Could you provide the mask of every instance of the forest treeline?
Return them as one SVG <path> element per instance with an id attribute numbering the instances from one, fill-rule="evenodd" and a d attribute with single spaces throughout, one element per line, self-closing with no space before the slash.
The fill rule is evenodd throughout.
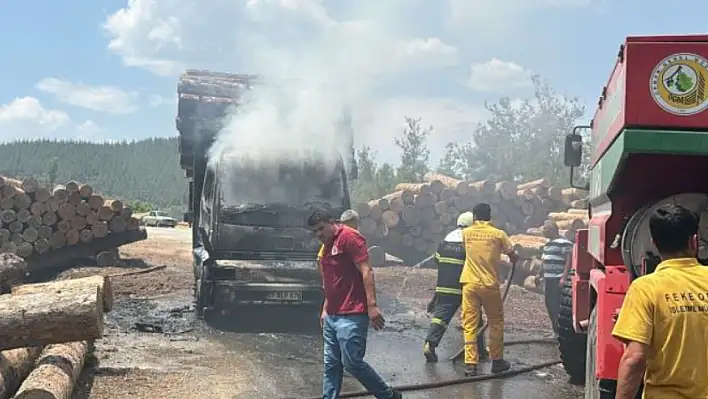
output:
<path id="1" fill-rule="evenodd" d="M 72 180 L 90 184 L 105 196 L 127 200 L 145 202 L 161 208 L 166 208 L 184 205 L 187 200 L 187 183 L 184 172 L 179 165 L 178 142 L 176 138 L 153 138 L 131 142 L 99 143 L 76 141 L 35 140 L 31 141 L 18 141 L 0 144 L 0 174 L 17 178 L 33 176 L 45 184 L 60 184 Z"/>
<path id="2" fill-rule="evenodd" d="M 362 147 L 357 150 L 359 179 L 351 185 L 354 203 L 380 197 L 392 191 L 397 183 L 421 181 L 426 172 L 433 171 L 468 180 L 496 179 L 521 182 L 543 177 L 562 184 L 568 180 L 567 170 L 562 163 L 562 152 L 564 137 L 586 112 L 578 100 L 560 95 L 538 77 L 534 77 L 534 95 L 521 102 L 505 98 L 485 105 L 490 118 L 470 131 L 468 141 L 452 142 L 446 146 L 444 155 L 438 163 L 431 163 L 428 139 L 436 131 L 419 118 L 405 117 L 405 127 L 399 132 L 390 132 L 399 151 L 399 163 L 378 163 L 375 150 L 370 147 Z M 0 174 L 18 178 L 33 175 L 46 184 L 60 183 L 72 180 L 90 184 L 104 195 L 129 201 L 143 210 L 153 207 L 169 210 L 176 216 L 186 208 L 188 187 L 184 172 L 179 165 L 178 142 L 175 138 L 153 138 L 131 142 L 101 143 L 44 140 L 12 142 L 0 145 Z M 582 167 L 579 172 L 581 178 L 587 173 Z"/>

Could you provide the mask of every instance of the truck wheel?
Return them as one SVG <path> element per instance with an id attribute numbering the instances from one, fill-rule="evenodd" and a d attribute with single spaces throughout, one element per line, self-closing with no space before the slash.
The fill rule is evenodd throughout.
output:
<path id="1" fill-rule="evenodd" d="M 571 277 L 573 273 L 572 271 L 566 279 L 561 294 L 561 302 L 558 323 L 559 347 L 561 360 L 566 372 L 570 378 L 570 382 L 574 384 L 581 385 L 585 382 L 586 370 L 586 363 L 585 359 L 587 342 L 587 336 L 582 333 L 577 333 L 574 329 L 572 307 L 572 284 Z"/>
<path id="2" fill-rule="evenodd" d="M 596 353 L 597 331 L 597 310 L 593 307 L 589 322 L 587 341 L 585 387 L 585 399 L 611 399 L 615 398 L 616 386 L 616 381 L 606 380 L 597 380 L 595 376 L 596 368 Z"/>

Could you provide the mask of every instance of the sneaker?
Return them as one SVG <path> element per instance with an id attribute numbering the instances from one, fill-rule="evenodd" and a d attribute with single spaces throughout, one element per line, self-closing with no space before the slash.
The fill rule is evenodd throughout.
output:
<path id="1" fill-rule="evenodd" d="M 435 351 L 435 346 L 430 343 L 431 342 L 426 342 L 424 346 L 424 355 L 428 363 L 433 363 L 438 361 L 438 357 Z"/>
<path id="2" fill-rule="evenodd" d="M 504 360 L 494 360 L 492 363 L 491 373 L 499 373 L 507 371 L 511 368 L 511 364 L 508 361 Z"/>
<path id="3" fill-rule="evenodd" d="M 402 393 L 396 390 L 393 390 L 393 394 L 392 399 L 402 399 Z"/>
<path id="4" fill-rule="evenodd" d="M 478 369 L 477 365 L 469 364 L 467 364 L 465 369 L 464 374 L 466 377 L 470 377 L 477 376 L 478 374 Z"/>

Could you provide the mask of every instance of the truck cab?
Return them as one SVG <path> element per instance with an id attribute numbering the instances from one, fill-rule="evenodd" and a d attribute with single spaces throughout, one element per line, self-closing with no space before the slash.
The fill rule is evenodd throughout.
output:
<path id="1" fill-rule="evenodd" d="M 333 126 L 332 134 L 343 135 L 346 151 L 335 149 L 326 154 L 313 154 L 306 159 L 295 158 L 249 161 L 236 155 L 223 155 L 218 159 L 209 159 L 209 149 L 222 126 L 222 120 L 232 109 L 240 104 L 244 92 L 258 88 L 257 78 L 252 76 L 189 70 L 180 78 L 177 125 L 180 133 L 180 161 L 189 180 L 189 208 L 184 217 L 191 221 L 194 259 L 195 297 L 198 315 L 205 318 L 211 314 L 224 315 L 246 307 L 320 307 L 322 302 L 321 280 L 316 262 L 319 242 L 307 225 L 307 219 L 316 208 L 329 209 L 335 217 L 350 207 L 349 178 L 356 178 L 356 165 L 353 159 L 353 133 L 350 125 Z"/>

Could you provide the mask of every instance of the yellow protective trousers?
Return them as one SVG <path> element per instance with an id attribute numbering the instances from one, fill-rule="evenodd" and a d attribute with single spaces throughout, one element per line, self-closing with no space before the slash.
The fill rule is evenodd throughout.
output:
<path id="1" fill-rule="evenodd" d="M 479 322 L 481 318 L 480 310 L 484 309 L 489 327 L 489 343 L 490 359 L 495 360 L 503 359 L 504 321 L 502 298 L 499 286 L 493 287 L 487 287 L 464 283 L 462 291 L 462 302 L 461 319 L 464 332 L 465 364 L 476 365 L 478 361 L 477 337 L 480 330 Z"/>

